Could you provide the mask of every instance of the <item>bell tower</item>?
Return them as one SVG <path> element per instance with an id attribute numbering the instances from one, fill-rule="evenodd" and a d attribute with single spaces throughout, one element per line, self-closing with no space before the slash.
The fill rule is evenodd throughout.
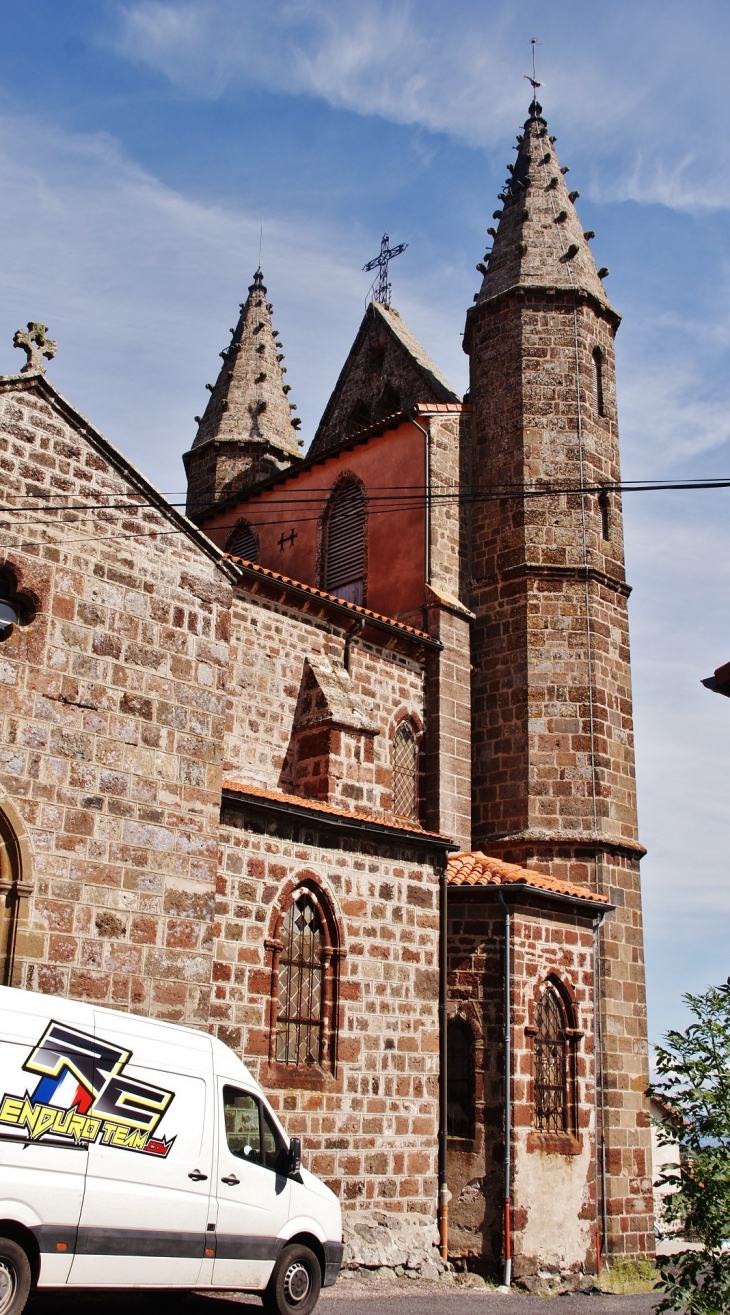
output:
<path id="1" fill-rule="evenodd" d="M 596 1176 L 609 1253 L 639 1255 L 654 1251 L 650 1147 L 645 1098 L 648 1073 L 638 831 L 636 811 L 631 683 L 623 541 L 613 339 L 621 322 L 602 285 L 608 270 L 598 271 L 575 208 L 578 192 L 569 191 L 540 104 L 533 100 L 500 201 L 492 249 L 481 266 L 482 286 L 467 317 L 464 347 L 470 358 L 470 399 L 474 409 L 470 604 L 476 615 L 473 639 L 473 849 L 591 887 L 607 895 L 615 907 L 598 934 L 600 966 Z"/>

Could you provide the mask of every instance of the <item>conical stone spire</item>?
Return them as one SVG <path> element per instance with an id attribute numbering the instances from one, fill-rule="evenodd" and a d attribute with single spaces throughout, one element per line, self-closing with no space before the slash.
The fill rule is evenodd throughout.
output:
<path id="1" fill-rule="evenodd" d="M 188 514 L 196 518 L 218 503 L 286 467 L 300 456 L 301 441 L 296 434 L 300 422 L 291 415 L 296 408 L 288 401 L 289 385 L 284 382 L 283 353 L 271 320 L 271 308 L 261 270 L 257 269 L 228 348 L 221 352 L 223 364 L 215 385 L 207 385 L 212 394 L 202 417 L 198 417 L 198 431 L 191 450 L 183 456 L 188 476 Z"/>
<path id="2" fill-rule="evenodd" d="M 499 226 L 489 230 L 494 239 L 493 248 L 485 257 L 486 265 L 481 290 L 475 298 L 477 304 L 517 287 L 550 287 L 583 290 L 606 306 L 610 306 L 574 204 L 578 194 L 569 190 L 538 102 L 533 100 L 523 133 L 518 136 L 518 155 L 500 198 L 504 208 L 494 213 Z"/>

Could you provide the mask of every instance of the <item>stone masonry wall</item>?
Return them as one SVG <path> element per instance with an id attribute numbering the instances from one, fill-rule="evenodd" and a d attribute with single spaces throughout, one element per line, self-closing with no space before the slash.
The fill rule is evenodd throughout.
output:
<path id="1" fill-rule="evenodd" d="M 232 612 L 229 689 L 226 718 L 225 759 L 226 774 L 244 783 L 288 791 L 293 788 L 287 761 L 291 752 L 297 704 L 306 676 L 306 656 L 329 659 L 342 668 L 344 645 L 344 628 L 300 616 L 294 609 L 249 597 L 238 589 Z M 408 714 L 420 734 L 425 720 L 423 665 L 399 652 L 382 649 L 358 638 L 351 646 L 351 687 L 367 711 L 376 734 L 368 736 L 359 762 L 353 753 L 342 759 L 342 772 L 352 788 L 344 792 L 342 775 L 338 776 L 331 792 L 343 806 L 363 810 L 386 821 L 392 819 L 392 741 L 399 719 Z"/>
<path id="2" fill-rule="evenodd" d="M 208 1019 L 229 623 L 230 581 L 213 559 L 148 502 L 99 436 L 40 380 L 21 376 L 0 385 L 0 466 L 6 503 L 28 509 L 46 501 L 50 509 L 16 516 L 4 544 L 5 571 L 28 608 L 25 620 L 0 647 L 1 787 L 25 827 L 28 862 L 22 876 L 32 887 L 17 936 L 13 984 L 49 994 L 65 994 L 203 1026 Z M 51 509 L 100 504 L 102 511 Z"/>
<path id="3" fill-rule="evenodd" d="M 302 1135 L 306 1164 L 339 1194 L 346 1209 L 367 1208 L 435 1214 L 438 1107 L 438 873 L 431 861 L 413 847 L 333 839 L 325 825 L 256 821 L 256 809 L 237 813 L 233 803 L 223 813 L 228 824 L 222 828 L 212 1015 L 219 1036 L 239 1052 L 261 1081 L 290 1134 Z M 335 1062 L 333 1072 L 290 1070 L 271 1061 L 272 995 L 272 931 L 283 895 L 301 882 L 318 884 L 339 919 Z"/>
<path id="4" fill-rule="evenodd" d="M 512 1033 L 513 1157 L 514 1161 L 512 1222 L 515 1277 L 529 1284 L 538 1271 L 563 1282 L 583 1272 L 595 1273 L 595 1228 L 596 1224 L 594 1106 L 593 936 L 590 921 L 572 914 L 517 907 L 512 919 Z M 504 917 L 496 901 L 449 894 L 449 1013 L 466 1019 L 473 1032 L 475 1068 L 475 1122 L 473 1139 L 451 1138 L 449 1144 L 450 1232 L 452 1252 L 497 1273 L 503 1253 L 502 1219 L 504 1144 Z M 571 1133 L 547 1134 L 535 1130 L 533 1028 L 537 1001 L 549 975 L 558 976 L 572 1002 L 578 1036 L 573 1039 L 577 1125 Z"/>

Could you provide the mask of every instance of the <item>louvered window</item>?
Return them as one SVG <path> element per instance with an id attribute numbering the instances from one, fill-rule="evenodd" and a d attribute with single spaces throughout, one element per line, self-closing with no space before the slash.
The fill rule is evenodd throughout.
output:
<path id="1" fill-rule="evenodd" d="M 323 967 L 322 962 L 323 932 L 318 909 L 310 896 L 303 892 L 288 910 L 281 929 L 282 950 L 279 961 L 276 1057 L 279 1062 L 291 1065 L 319 1065 L 321 1058 L 321 1025 L 323 986 Z"/>
<path id="2" fill-rule="evenodd" d="M 228 553 L 254 563 L 258 563 L 258 556 L 259 548 L 257 539 L 253 530 L 248 523 L 244 522 L 236 528 L 226 549 Z"/>
<path id="3" fill-rule="evenodd" d="M 536 1012 L 535 1057 L 535 1123 L 538 1130 L 546 1132 L 563 1132 L 567 1130 L 568 1101 L 567 1097 L 568 1065 L 565 1010 L 556 987 L 548 986 L 538 1004 Z"/>
<path id="4" fill-rule="evenodd" d="M 393 744 L 393 808 L 396 815 L 403 818 L 414 819 L 417 813 L 417 781 L 418 753 L 416 737 L 411 723 L 406 720 L 401 722 L 396 731 Z"/>
<path id="5" fill-rule="evenodd" d="M 365 517 L 365 497 L 358 483 L 351 482 L 344 485 L 333 498 L 327 523 L 325 589 L 351 602 L 363 604 L 364 597 Z"/>

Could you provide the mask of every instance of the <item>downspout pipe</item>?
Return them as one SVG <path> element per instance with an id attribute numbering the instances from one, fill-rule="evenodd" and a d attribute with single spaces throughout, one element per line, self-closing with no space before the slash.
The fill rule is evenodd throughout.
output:
<path id="1" fill-rule="evenodd" d="M 347 632 L 345 637 L 343 657 L 343 664 L 345 669 L 349 675 L 351 668 L 351 647 L 353 639 L 362 632 L 365 622 L 363 618 L 359 618 Z"/>
<path id="2" fill-rule="evenodd" d="M 447 953 L 448 942 L 447 929 L 447 862 L 443 861 L 440 875 L 439 892 L 439 1119 L 438 1142 L 438 1220 L 440 1255 L 445 1264 L 448 1260 L 449 1245 L 448 1228 L 448 1204 L 450 1197 L 447 1180 L 448 1172 L 447 1147 L 448 1128 L 447 1117 L 447 1059 L 448 1055 L 447 1036 L 447 974 L 448 970 Z"/>
<path id="3" fill-rule="evenodd" d="M 425 468 L 424 477 L 425 499 L 425 528 L 424 547 L 426 584 L 431 585 L 431 473 L 430 469 L 431 455 L 431 446 L 430 431 L 418 422 L 415 417 L 411 417 L 411 421 L 418 430 L 424 435 L 425 443 Z"/>
<path id="4" fill-rule="evenodd" d="M 503 895 L 502 889 L 498 886 L 497 894 L 504 911 L 504 1040 L 505 1086 L 504 1102 L 505 1136 L 504 1201 L 504 1273 L 503 1282 L 505 1287 L 511 1287 L 512 1259 L 511 1210 L 511 1179 L 512 1173 L 511 1150 L 512 1128 L 511 1048 L 511 1032 L 512 1022 L 511 999 L 511 914 L 509 906 Z"/>

